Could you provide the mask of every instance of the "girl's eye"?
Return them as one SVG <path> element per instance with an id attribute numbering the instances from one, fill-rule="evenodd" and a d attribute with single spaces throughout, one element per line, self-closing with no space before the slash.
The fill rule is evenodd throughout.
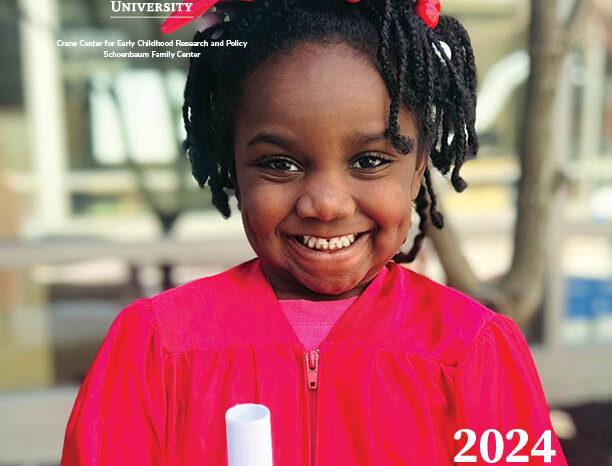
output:
<path id="1" fill-rule="evenodd" d="M 288 159 L 284 158 L 280 158 L 267 158 L 257 161 L 256 164 L 259 167 L 264 168 L 268 168 L 276 171 L 283 172 L 297 172 L 301 169 L 292 161 Z"/>
<path id="2" fill-rule="evenodd" d="M 352 164 L 355 168 L 364 169 L 374 169 L 379 168 L 384 165 L 391 163 L 391 161 L 380 155 L 372 153 L 368 153 L 361 156 Z"/>

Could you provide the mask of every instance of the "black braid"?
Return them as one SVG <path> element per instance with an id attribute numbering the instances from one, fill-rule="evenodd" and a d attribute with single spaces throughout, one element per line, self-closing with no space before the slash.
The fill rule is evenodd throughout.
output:
<path id="1" fill-rule="evenodd" d="M 442 214 L 436 209 L 437 203 L 437 197 L 434 192 L 433 187 L 430 171 L 428 167 L 425 171 L 424 177 L 428 194 L 430 199 L 430 207 L 429 212 L 432 223 L 435 226 L 439 229 L 443 228 L 444 220 Z"/>
<path id="2" fill-rule="evenodd" d="M 429 203 L 427 200 L 427 191 L 424 185 L 421 185 L 419 192 L 415 200 L 416 207 L 415 209 L 420 218 L 419 227 L 419 232 L 415 237 L 413 241 L 413 245 L 408 253 L 398 252 L 393 258 L 394 261 L 398 263 L 408 262 L 412 262 L 415 258 L 421 247 L 424 239 L 426 235 L 425 230 L 425 226 L 427 222 L 427 207 Z"/>
<path id="3" fill-rule="evenodd" d="M 388 88 L 393 92 L 395 82 L 394 75 L 389 57 L 390 41 L 390 30 L 392 19 L 391 0 L 386 0 L 383 13 L 380 36 L 381 40 L 377 55 L 382 71 L 382 75 Z"/>
<path id="4" fill-rule="evenodd" d="M 413 152 L 412 141 L 399 134 L 398 115 L 400 108 L 400 100 L 406 93 L 405 79 L 407 72 L 407 58 L 405 53 L 399 53 L 399 63 L 397 81 L 395 85 L 394 96 L 391 103 L 390 118 L 389 124 L 391 141 L 393 146 L 399 149 L 400 153 L 407 154 Z M 397 15 L 394 15 L 394 24 L 398 39 L 399 47 L 404 50 L 408 48 L 408 42 L 405 36 Z"/>
<path id="5" fill-rule="evenodd" d="M 454 190 L 461 192 L 468 186 L 459 173 L 464 162 L 476 154 L 479 147 L 475 131 L 476 68 L 468 34 L 456 19 L 442 15 L 436 28 L 432 30 L 415 14 L 413 2 L 405 0 L 362 0 L 356 3 L 338 0 L 257 0 L 252 2 L 229 2 L 235 13 L 232 21 L 196 34 L 194 41 L 211 40 L 212 35 L 221 31 L 224 39 L 248 40 L 247 49 L 228 47 L 193 47 L 200 56 L 191 59 L 185 94 L 183 117 L 187 136 L 184 147 L 192 166 L 193 176 L 201 187 L 208 185 L 212 192 L 213 203 L 226 219 L 231 214 L 227 189 L 236 191 L 232 133 L 233 120 L 243 82 L 264 60 L 290 52 L 299 42 L 332 43 L 347 43 L 377 64 L 390 96 L 388 136 L 394 148 L 405 155 L 417 150 L 417 156 L 428 157 L 429 163 L 444 175 L 449 174 Z M 408 254 L 399 253 L 393 258 L 398 262 L 413 261 L 425 236 L 425 227 L 428 217 L 436 228 L 443 228 L 444 220 L 438 209 L 429 166 L 425 171 L 416 201 L 416 211 L 420 217 L 419 231 Z M 410 140 L 401 135 L 398 118 L 401 107 L 415 113 L 418 125 L 418 148 L 413 148 Z M 449 60 L 439 42 L 444 41 L 452 51 Z"/>
<path id="6" fill-rule="evenodd" d="M 462 127 L 453 135 L 452 149 L 455 154 L 455 164 L 451 176 L 451 181 L 457 192 L 462 192 L 467 186 L 467 184 L 459 174 L 459 171 L 466 157 L 465 149 L 467 142 L 465 133 Z M 464 121 L 463 112 L 461 108 L 457 108 L 458 120 L 463 123 Z"/>

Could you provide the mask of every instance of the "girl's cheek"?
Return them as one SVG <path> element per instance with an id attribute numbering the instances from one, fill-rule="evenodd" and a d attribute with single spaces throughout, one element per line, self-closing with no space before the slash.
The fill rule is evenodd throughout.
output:
<path id="1" fill-rule="evenodd" d="M 247 217 L 249 225 L 255 234 L 260 236 L 274 231 L 279 223 L 286 214 L 288 208 L 285 196 L 276 189 L 271 189 L 264 186 L 259 187 L 254 187 L 245 192 L 241 201 L 242 206 L 243 218 Z"/>
<path id="2" fill-rule="evenodd" d="M 411 203 L 409 189 L 405 186 L 396 185 L 394 186 L 387 186 L 385 190 L 370 192 L 370 206 L 369 211 L 371 216 L 376 220 L 378 224 L 384 227 L 399 227 L 407 223 L 409 228 L 411 217 Z"/>
<path id="3" fill-rule="evenodd" d="M 369 210 L 369 216 L 374 220 L 377 225 L 378 229 L 375 246 L 377 250 L 384 251 L 386 255 L 390 256 L 394 255 L 404 242 L 410 229 L 412 222 L 411 217 L 412 211 L 409 193 L 406 187 L 395 186 L 397 187 L 390 187 L 383 193 L 371 197 L 380 201 L 375 204 L 372 204 Z"/>

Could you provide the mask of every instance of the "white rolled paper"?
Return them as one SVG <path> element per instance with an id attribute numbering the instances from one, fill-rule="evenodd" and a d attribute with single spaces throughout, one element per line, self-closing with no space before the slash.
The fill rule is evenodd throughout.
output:
<path id="1" fill-rule="evenodd" d="M 229 466 L 273 466 L 270 414 L 269 409 L 264 405 L 247 403 L 234 405 L 226 411 L 226 428 Z"/>

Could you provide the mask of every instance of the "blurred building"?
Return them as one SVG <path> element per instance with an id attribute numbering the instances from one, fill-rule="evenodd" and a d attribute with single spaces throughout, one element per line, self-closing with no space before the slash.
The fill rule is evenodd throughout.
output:
<path id="1" fill-rule="evenodd" d="M 104 58 L 101 47 L 59 46 L 57 42 L 154 39 L 165 40 L 158 31 L 163 18 L 112 19 L 108 0 L 3 0 L 0 6 L 0 373 L 0 465 L 58 463 L 65 424 L 77 390 L 113 318 L 131 300 L 155 294 L 168 286 L 220 271 L 253 257 L 236 210 L 228 221 L 212 208 L 208 190 L 199 190 L 180 147 L 183 137 L 181 110 L 187 60 Z M 551 241 L 558 253 L 551 258 L 545 301 L 539 317 L 539 329 L 530 340 L 549 403 L 555 406 L 612 398 L 612 162 L 612 8 L 607 1 L 596 1 L 579 41 L 566 62 L 557 103 L 559 160 L 571 180 L 571 189 L 565 193 Z M 529 60 L 525 52 L 529 10 L 527 1 L 445 0 L 445 11 L 460 18 L 472 36 L 480 79 L 478 127 L 482 145 L 478 158 L 467 163 L 462 171 L 471 188 L 458 196 L 441 177 L 436 180 L 440 197 L 464 241 L 465 252 L 481 278 L 494 278 L 507 268 L 511 257 L 515 191 L 519 171 L 515 151 Z M 444 274 L 431 248 L 424 248 L 417 267 L 431 277 L 443 282 Z M 192 32 L 184 28 L 174 36 L 188 41 Z"/>

